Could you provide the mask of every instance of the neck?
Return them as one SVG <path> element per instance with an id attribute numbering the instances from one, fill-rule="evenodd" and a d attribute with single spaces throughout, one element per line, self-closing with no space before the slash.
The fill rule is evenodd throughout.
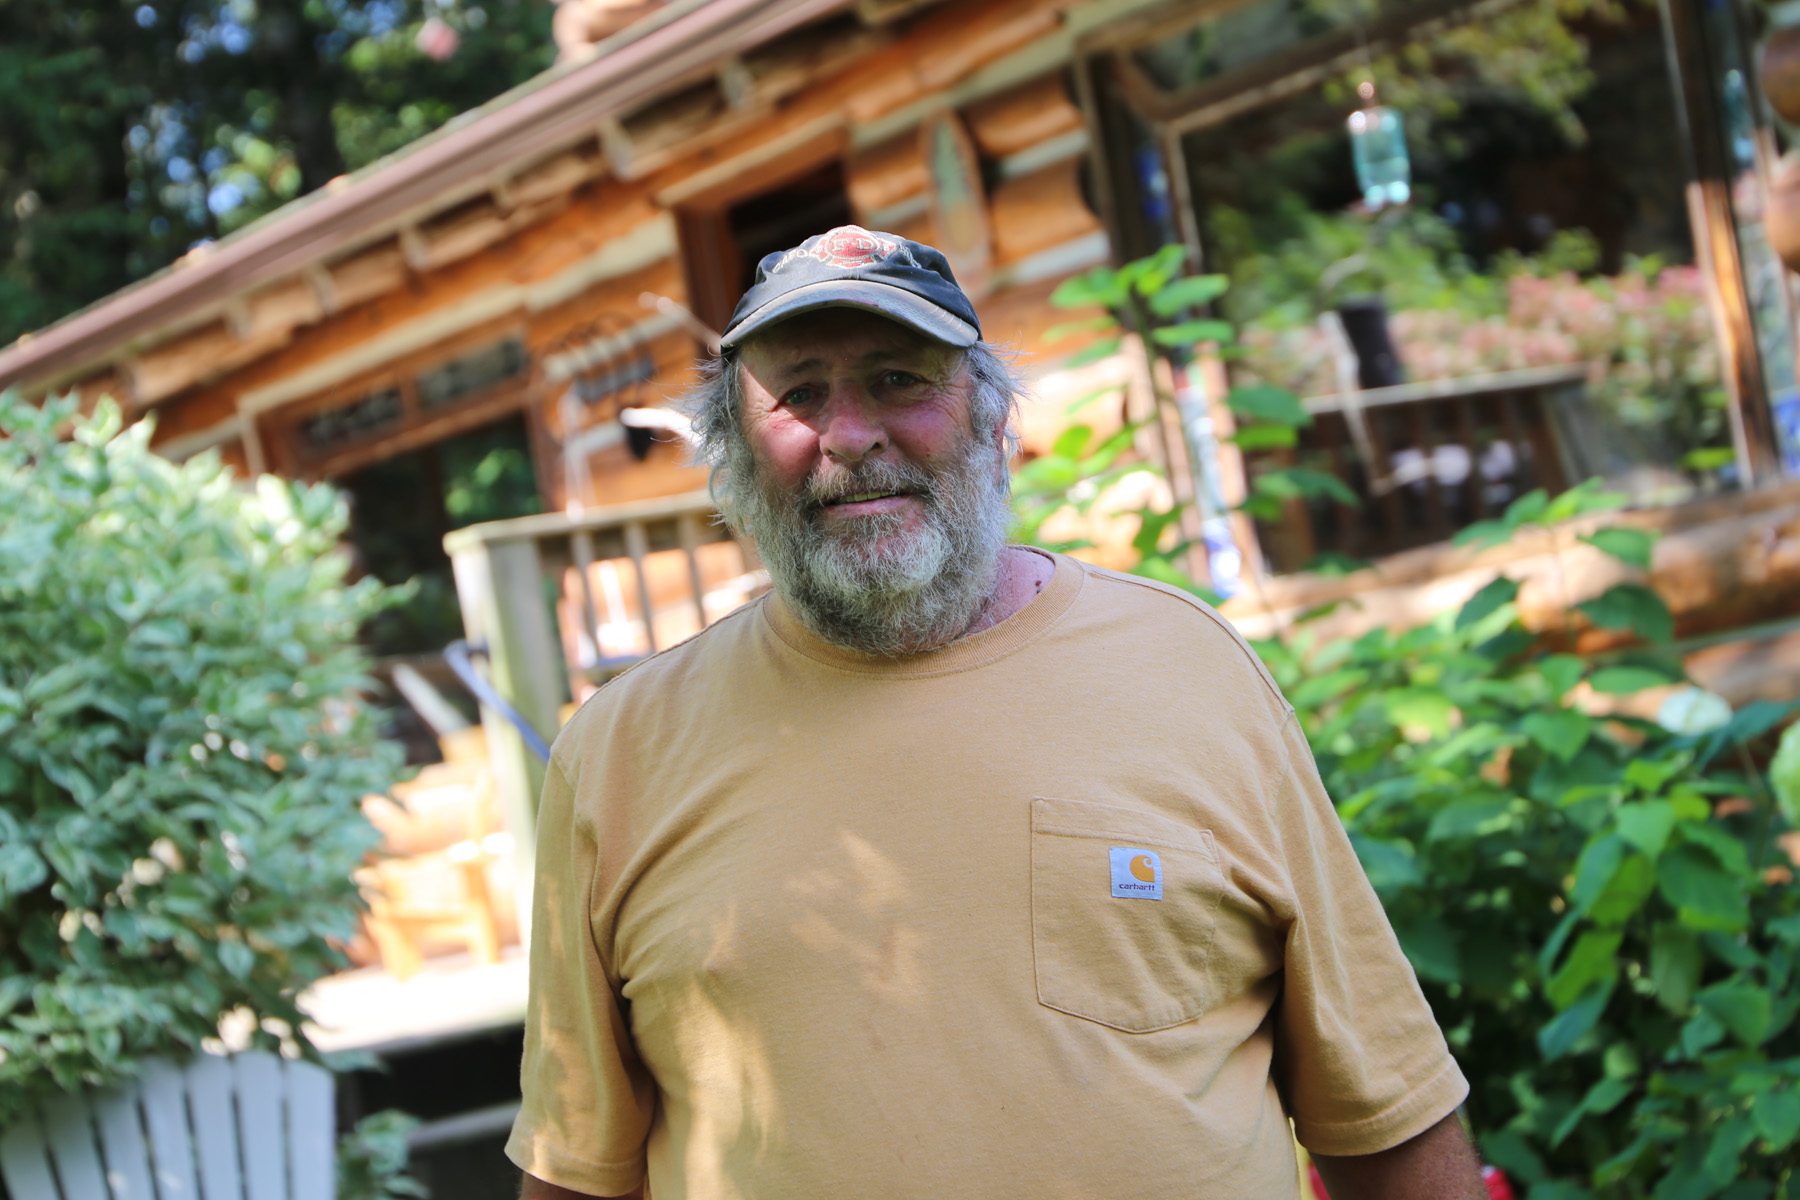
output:
<path id="1" fill-rule="evenodd" d="M 1053 563 L 1042 554 L 1019 547 L 1009 546 L 1002 550 L 997 569 L 994 588 L 970 624 L 953 641 L 981 632 L 998 624 L 1022 610 L 1034 599 L 1051 577 L 1053 570 Z"/>

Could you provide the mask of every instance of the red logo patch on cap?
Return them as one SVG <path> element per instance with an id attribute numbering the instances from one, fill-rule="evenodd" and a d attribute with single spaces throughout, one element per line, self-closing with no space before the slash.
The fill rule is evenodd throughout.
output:
<path id="1" fill-rule="evenodd" d="M 811 256 L 831 266 L 848 269 L 871 266 L 882 261 L 899 249 L 897 242 L 879 236 L 858 226 L 843 226 L 824 233 L 809 251 Z"/>

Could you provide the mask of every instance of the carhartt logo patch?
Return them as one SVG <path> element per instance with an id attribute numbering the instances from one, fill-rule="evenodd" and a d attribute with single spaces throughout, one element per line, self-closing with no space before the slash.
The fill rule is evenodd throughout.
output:
<path id="1" fill-rule="evenodd" d="M 1159 855 L 1153 851 L 1140 848 L 1114 846 L 1109 849 L 1111 872 L 1111 895 L 1116 898 L 1131 898 L 1161 900 L 1163 896 L 1163 873 Z"/>

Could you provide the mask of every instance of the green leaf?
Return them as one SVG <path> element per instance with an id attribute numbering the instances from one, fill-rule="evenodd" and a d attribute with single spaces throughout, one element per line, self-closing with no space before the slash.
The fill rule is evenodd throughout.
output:
<path id="1" fill-rule="evenodd" d="M 1340 670 L 1307 677 L 1288 690 L 1289 701 L 1298 709 L 1307 710 L 1315 709 L 1353 689 L 1361 687 L 1369 681 L 1369 671 L 1359 668 L 1346 668 Z"/>
<path id="2" fill-rule="evenodd" d="M 1221 273 L 1175 279 L 1149 298 L 1149 306 L 1155 315 L 1166 318 L 1173 316 L 1185 309 L 1195 309 L 1211 303 L 1225 294 L 1229 288 L 1229 278 Z"/>
<path id="3" fill-rule="evenodd" d="M 1682 1027 L 1678 1036 L 1678 1044 L 1682 1053 L 1690 1058 L 1696 1058 L 1723 1040 L 1727 1031 L 1709 1012 L 1696 1011 Z"/>
<path id="4" fill-rule="evenodd" d="M 1253 487 L 1277 499 L 1284 500 L 1305 497 L 1328 498 L 1346 506 L 1358 507 L 1361 500 L 1338 478 L 1323 472 L 1301 467 L 1288 467 L 1283 469 L 1260 472 L 1253 480 Z"/>
<path id="5" fill-rule="evenodd" d="M 1092 427 L 1084 424 L 1075 424 L 1066 429 L 1056 438 L 1051 451 L 1052 455 L 1067 459 L 1076 459 L 1080 457 L 1095 433 Z"/>
<path id="6" fill-rule="evenodd" d="M 1311 425 L 1313 418 L 1298 397 L 1286 389 L 1264 385 L 1249 385 L 1231 388 L 1226 398 L 1227 407 L 1234 413 L 1258 421 L 1302 427 Z"/>
<path id="7" fill-rule="evenodd" d="M 1529 713 L 1520 723 L 1520 728 L 1534 743 L 1562 762 L 1570 762 L 1586 743 L 1590 735 L 1592 722 L 1585 714 L 1568 708 Z"/>
<path id="8" fill-rule="evenodd" d="M 1152 341 L 1158 345 L 1172 347 L 1185 347 L 1208 342 L 1223 343 L 1231 341 L 1234 335 L 1234 329 L 1230 322 L 1219 320 L 1195 320 L 1155 329 L 1151 333 Z"/>
<path id="9" fill-rule="evenodd" d="M 1567 1053 L 1594 1028 L 1610 1000 L 1611 990 L 1610 986 L 1601 986 L 1570 1005 L 1538 1031 L 1537 1040 L 1540 1052 L 1546 1060 L 1555 1060 Z"/>
<path id="10" fill-rule="evenodd" d="M 242 942 L 226 940 L 218 943 L 219 959 L 229 974 L 238 979 L 246 979 L 255 967 L 256 954 L 250 947 Z"/>
<path id="11" fill-rule="evenodd" d="M 1639 569 L 1649 570 L 1652 552 L 1658 536 L 1652 532 L 1628 527 L 1609 527 L 1584 535 L 1580 539 L 1622 562 Z"/>
<path id="12" fill-rule="evenodd" d="M 1616 813 L 1615 824 L 1619 836 L 1653 861 L 1662 854 L 1676 821 L 1674 805 L 1662 800 L 1647 800 L 1622 806 Z"/>
<path id="13" fill-rule="evenodd" d="M 1790 1087 L 1765 1090 L 1752 1101 L 1750 1115 L 1758 1133 L 1777 1154 L 1791 1145 L 1800 1133 L 1800 1092 Z"/>
<path id="14" fill-rule="evenodd" d="M 1589 914 L 1594 921 L 1603 926 L 1621 925 L 1637 915 L 1654 890 L 1655 870 L 1649 859 L 1635 853 L 1626 857 L 1589 909 Z"/>
<path id="15" fill-rule="evenodd" d="M 1503 515 L 1504 522 L 1515 530 L 1524 524 L 1535 520 L 1544 514 L 1550 504 L 1547 492 L 1540 488 L 1526 493 L 1511 503 Z"/>
<path id="16" fill-rule="evenodd" d="M 1144 297 L 1153 297 L 1172 282 L 1183 268 L 1187 257 L 1185 246 L 1170 242 L 1148 255 L 1125 264 L 1117 270 L 1118 279 Z"/>
<path id="17" fill-rule="evenodd" d="M 1638 584 L 1618 584 L 1594 599 L 1576 606 L 1598 627 L 1630 632 L 1648 641 L 1661 642 L 1669 640 L 1673 633 L 1673 619 L 1667 606 L 1653 590 Z"/>
<path id="18" fill-rule="evenodd" d="M 1579 681 L 1586 670 L 1586 663 L 1578 656 L 1563 654 L 1555 654 L 1538 661 L 1537 668 L 1549 687 L 1552 698 L 1560 699 Z"/>
<path id="19" fill-rule="evenodd" d="M 1607 833 L 1587 841 L 1577 859 L 1570 894 L 1571 909 L 1578 914 L 1585 914 L 1606 888 L 1625 860 L 1628 850 L 1621 838 Z"/>
<path id="20" fill-rule="evenodd" d="M 1666 673 L 1638 666 L 1602 667 L 1589 677 L 1590 686 L 1598 693 L 1623 695 L 1663 686 L 1672 681 Z"/>
<path id="21" fill-rule="evenodd" d="M 1052 293 L 1050 299 L 1053 306 L 1063 308 L 1077 308 L 1093 306 L 1116 308 L 1125 303 L 1128 284 L 1120 279 L 1118 272 L 1110 268 L 1099 267 L 1063 281 Z"/>
<path id="22" fill-rule="evenodd" d="M 1545 985 L 1545 996 L 1557 1010 L 1566 1009 L 1591 987 L 1598 984 L 1612 985 L 1619 971 L 1618 951 L 1624 937 L 1620 932 L 1591 930 L 1579 936 L 1562 965 Z"/>
<path id="23" fill-rule="evenodd" d="M 1416 915 L 1397 919 L 1393 927 L 1403 949 L 1420 977 L 1442 983 L 1453 984 L 1461 982 L 1462 976 L 1458 936 L 1442 918 L 1430 915 Z"/>
<path id="24" fill-rule="evenodd" d="M 1353 831 L 1350 836 L 1351 843 L 1371 884 L 1379 894 L 1386 896 L 1418 883 L 1424 878 L 1410 847 L 1361 835 Z"/>
<path id="25" fill-rule="evenodd" d="M 49 868 L 43 857 L 29 845 L 15 843 L 0 843 L 0 898 L 20 896 L 38 887 L 49 878 Z"/>
<path id="26" fill-rule="evenodd" d="M 1773 1014 L 1772 1000 L 1766 989 L 1742 981 L 1727 981 L 1702 990 L 1696 997 L 1696 1003 L 1743 1045 L 1753 1048 L 1761 1044 L 1769 1033 Z"/>
<path id="27" fill-rule="evenodd" d="M 1047 343 L 1056 342 L 1077 334 L 1088 333 L 1117 332 L 1118 322 L 1110 316 L 1102 315 L 1056 324 L 1046 330 L 1042 340 Z"/>
<path id="28" fill-rule="evenodd" d="M 1658 1003 L 1669 1011 L 1678 1015 L 1687 1012 L 1690 1007 L 1701 976 L 1703 959 L 1699 938 L 1696 934 L 1672 922 L 1661 922 L 1654 929 L 1651 942 L 1650 972 Z"/>
<path id="29" fill-rule="evenodd" d="M 1560 1145 L 1578 1126 L 1582 1119 L 1590 1115 L 1605 1115 L 1631 1094 L 1634 1085 L 1629 1080 L 1618 1078 L 1603 1078 L 1594 1084 L 1583 1098 L 1558 1125 L 1551 1135 L 1549 1145 L 1554 1148 Z"/>
<path id="30" fill-rule="evenodd" d="M 1452 544 L 1459 547 L 1486 548 L 1503 543 L 1513 536 L 1515 529 L 1500 520 L 1482 520 L 1465 527 L 1452 536 Z"/>
<path id="31" fill-rule="evenodd" d="M 1454 628 L 1461 631 L 1487 618 L 1514 600 L 1519 592 L 1519 583 L 1505 576 L 1499 576 L 1483 587 L 1462 606 L 1455 619 Z"/>
<path id="32" fill-rule="evenodd" d="M 1461 841 L 1478 840 L 1510 826 L 1512 801 L 1504 798 L 1468 798 L 1452 801 L 1437 812 L 1427 827 L 1426 840 L 1433 843 L 1449 840 Z"/>
<path id="33" fill-rule="evenodd" d="M 1686 469 L 1701 472 L 1715 471 L 1736 464 L 1736 452 L 1730 447 L 1717 447 L 1700 449 L 1688 452 L 1681 460 L 1681 465 Z"/>
<path id="34" fill-rule="evenodd" d="M 1684 925 L 1699 931 L 1741 932 L 1748 925 L 1748 901 L 1739 879 L 1721 867 L 1715 857 L 1695 845 L 1683 845 L 1666 852 L 1657 865 L 1657 889 L 1671 905 L 1675 906 Z"/>
<path id="35" fill-rule="evenodd" d="M 1227 440 L 1244 451 L 1252 453 L 1274 449 L 1291 448 L 1298 443 L 1298 434 L 1293 426 L 1281 424 L 1253 424 L 1239 427 Z"/>
<path id="36" fill-rule="evenodd" d="M 1399 727 L 1418 727 L 1437 737 L 1442 737 L 1448 734 L 1455 710 L 1445 693 L 1437 689 L 1418 687 L 1393 689 L 1384 696 L 1383 701 L 1389 720 Z"/>
<path id="37" fill-rule="evenodd" d="M 1782 814 L 1791 825 L 1800 825 L 1800 722 L 1785 729 L 1769 767 L 1769 782 L 1778 806 Z"/>

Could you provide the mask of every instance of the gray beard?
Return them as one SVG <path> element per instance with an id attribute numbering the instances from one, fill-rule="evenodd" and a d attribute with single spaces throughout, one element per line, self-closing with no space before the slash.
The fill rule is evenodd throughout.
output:
<path id="1" fill-rule="evenodd" d="M 730 448 L 728 478 L 741 482 L 729 490 L 731 523 L 754 539 L 777 594 L 809 629 L 829 643 L 867 654 L 891 657 L 928 651 L 950 643 L 970 627 L 993 594 L 1011 513 L 993 450 L 971 437 L 962 456 L 939 476 L 916 467 L 878 461 L 847 469 L 826 463 L 798 493 L 770 488 L 742 441 Z M 866 491 L 898 491 L 915 493 L 925 504 L 923 527 L 903 535 L 907 514 L 874 514 L 828 530 L 820 518 L 825 501 Z"/>

